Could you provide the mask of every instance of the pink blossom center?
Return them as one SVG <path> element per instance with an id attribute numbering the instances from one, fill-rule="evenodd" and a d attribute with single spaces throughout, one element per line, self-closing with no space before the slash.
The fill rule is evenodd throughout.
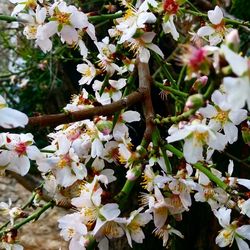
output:
<path id="1" fill-rule="evenodd" d="M 192 52 L 191 56 L 189 60 L 189 63 L 192 68 L 195 69 L 199 68 L 200 65 L 205 61 L 206 57 L 206 51 L 203 49 L 193 49 Z"/>
<path id="2" fill-rule="evenodd" d="M 25 143 L 22 142 L 18 144 L 17 145 L 15 148 L 16 153 L 17 152 L 19 156 L 22 155 L 26 154 L 27 146 Z"/>
<path id="3" fill-rule="evenodd" d="M 176 14 L 177 13 L 179 8 L 179 4 L 174 0 L 164 0 L 163 3 L 163 8 L 166 13 L 170 15 L 172 14 Z"/>

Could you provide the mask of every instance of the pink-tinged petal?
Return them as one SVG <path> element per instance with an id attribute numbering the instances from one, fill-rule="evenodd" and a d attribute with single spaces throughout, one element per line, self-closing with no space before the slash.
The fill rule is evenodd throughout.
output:
<path id="1" fill-rule="evenodd" d="M 244 58 L 230 49 L 225 45 L 222 45 L 221 48 L 222 52 L 223 52 L 226 59 L 230 65 L 234 73 L 238 76 L 242 76 L 248 69 L 248 62 L 247 58 Z"/>
<path id="2" fill-rule="evenodd" d="M 49 21 L 51 22 L 47 23 L 44 25 L 42 27 L 41 33 L 44 35 L 40 37 L 41 36 L 37 37 L 43 39 L 48 38 L 52 36 L 57 33 L 58 29 L 58 23 L 55 21 Z"/>
<path id="3" fill-rule="evenodd" d="M 38 24 L 40 24 L 44 23 L 44 22 L 46 18 L 47 11 L 45 7 L 41 8 L 40 8 L 39 4 L 36 10 L 36 20 Z"/>
<path id="4" fill-rule="evenodd" d="M 217 218 L 219 223 L 223 228 L 227 227 L 230 223 L 231 215 L 231 209 L 228 209 L 224 207 L 220 208 L 219 210 L 215 210 L 214 213 L 214 214 Z"/>
<path id="5" fill-rule="evenodd" d="M 237 141 L 238 137 L 238 130 L 236 126 L 232 123 L 231 122 L 227 122 L 224 126 L 223 128 L 227 139 L 230 144 L 235 143 L 233 142 Z"/>
<path id="6" fill-rule="evenodd" d="M 102 155 L 103 149 L 103 145 L 99 138 L 97 138 L 92 142 L 91 151 L 91 156 L 92 158 L 99 157 Z"/>
<path id="7" fill-rule="evenodd" d="M 113 92 L 112 96 L 112 100 L 115 101 L 117 101 L 121 99 L 122 97 L 122 92 L 120 91 L 115 91 L 117 92 Z"/>
<path id="8" fill-rule="evenodd" d="M 227 137 L 224 135 L 220 133 L 217 132 L 216 131 L 214 136 L 210 135 L 208 141 L 208 145 L 213 149 L 219 150 L 220 151 L 224 150 L 225 147 L 227 143 Z"/>
<path id="9" fill-rule="evenodd" d="M 233 109 L 242 108 L 245 106 L 245 102 L 250 98 L 250 86 L 247 80 L 247 78 L 241 78 L 225 77 L 223 80 L 223 82 L 225 89 L 227 95 L 228 101 Z"/>
<path id="10" fill-rule="evenodd" d="M 142 48 L 139 54 L 139 60 L 143 63 L 148 63 L 148 62 L 150 58 L 150 53 L 148 49 L 144 48 Z"/>
<path id="11" fill-rule="evenodd" d="M 10 108 L 6 107 L 0 109 L 0 126 L 5 128 L 24 127 L 27 125 L 28 121 L 28 116 L 23 113 L 17 110 Z"/>
<path id="12" fill-rule="evenodd" d="M 78 40 L 78 34 L 76 30 L 70 26 L 66 25 L 62 28 L 62 29 L 60 33 L 61 33 L 61 38 L 67 42 L 68 44 L 72 44 L 73 42 L 77 42 Z"/>
<path id="13" fill-rule="evenodd" d="M 74 28 L 82 29 L 88 26 L 88 20 L 86 14 L 83 14 L 85 13 L 78 11 L 76 11 L 70 15 L 70 22 Z"/>
<path id="14" fill-rule="evenodd" d="M 139 113 L 135 111 L 125 111 L 122 115 L 122 119 L 126 122 L 130 123 L 133 122 L 140 121 L 141 117 L 140 118 L 140 113 Z"/>
<path id="15" fill-rule="evenodd" d="M 215 31 L 212 27 L 208 26 L 204 26 L 202 27 L 197 31 L 197 35 L 201 37 L 208 36 L 209 36 L 215 32 Z"/>
<path id="16" fill-rule="evenodd" d="M 164 58 L 164 55 L 160 48 L 156 45 L 154 44 L 147 44 L 147 48 L 148 48 L 153 51 L 159 55 L 163 58 Z"/>
<path id="17" fill-rule="evenodd" d="M 114 203 L 109 203 L 105 205 L 100 209 L 100 213 L 106 220 L 111 221 L 118 217 L 120 213 L 119 207 L 118 204 Z"/>
<path id="18" fill-rule="evenodd" d="M 175 25 L 173 21 L 173 17 L 175 16 L 171 15 L 168 22 L 163 23 L 162 26 L 164 33 L 171 33 L 171 36 L 172 34 L 173 39 L 177 41 L 179 37 L 179 33 L 177 31 Z"/>
<path id="19" fill-rule="evenodd" d="M 17 14 L 23 10 L 25 10 L 23 9 L 27 6 L 24 4 L 19 4 L 14 7 L 16 8 L 14 8 L 12 13 L 11 16 L 13 16 Z"/>
<path id="20" fill-rule="evenodd" d="M 127 138 L 129 134 L 128 132 L 128 128 L 125 124 L 121 123 L 117 123 L 114 128 L 113 130 L 113 134 L 114 138 L 116 141 L 121 141 L 125 139 L 123 138 Z"/>
<path id="21" fill-rule="evenodd" d="M 141 12 L 143 13 L 139 14 L 137 21 L 137 24 L 138 28 L 143 28 L 145 23 L 152 23 L 156 22 L 156 18 L 154 14 L 153 13 L 145 12 Z"/>
<path id="22" fill-rule="evenodd" d="M 181 140 L 187 137 L 191 132 L 189 130 L 183 129 L 179 129 L 181 130 L 177 130 L 172 134 L 166 138 L 167 142 L 169 143 Z"/>
<path id="23" fill-rule="evenodd" d="M 15 172 L 23 176 L 27 174 L 30 168 L 30 162 L 27 156 L 22 156 L 18 157 L 12 158 L 10 164 L 9 164 L 7 169 Z"/>
<path id="24" fill-rule="evenodd" d="M 241 236 L 244 238 L 248 239 L 249 241 L 250 239 L 250 225 L 244 225 L 236 229 L 236 232 Z"/>
<path id="25" fill-rule="evenodd" d="M 156 34 L 155 32 L 145 32 L 140 38 L 146 43 L 151 43 L 154 38 Z"/>
<path id="26" fill-rule="evenodd" d="M 28 146 L 26 151 L 28 156 L 31 160 L 36 160 L 42 157 L 42 155 L 38 148 L 35 146 Z"/>
<path id="27" fill-rule="evenodd" d="M 218 112 L 217 111 L 215 107 L 209 104 L 204 108 L 200 108 L 198 111 L 203 117 L 207 118 L 211 118 L 216 116 Z"/>
<path id="28" fill-rule="evenodd" d="M 109 250 L 110 249 L 109 246 L 109 241 L 105 236 L 98 244 L 98 249 L 103 250 Z"/>
<path id="29" fill-rule="evenodd" d="M 247 110 L 242 109 L 239 109 L 235 110 L 231 110 L 229 113 L 229 119 L 236 125 L 238 125 L 243 121 L 247 119 L 247 112 L 248 114 Z"/>
<path id="30" fill-rule="evenodd" d="M 237 178 L 237 182 L 241 185 L 248 188 L 249 190 L 250 188 L 250 180 L 246 179 Z"/>
<path id="31" fill-rule="evenodd" d="M 214 10 L 212 10 L 208 11 L 208 17 L 211 22 L 212 23 L 216 25 L 216 24 L 220 24 L 223 18 L 223 13 L 221 9 L 217 6 L 216 6 Z"/>
<path id="32" fill-rule="evenodd" d="M 211 101 L 212 100 L 214 104 L 218 105 L 219 107 L 224 104 L 225 101 L 226 103 L 226 95 L 222 94 L 219 90 L 215 90 L 212 95 L 211 97 Z"/>
<path id="33" fill-rule="evenodd" d="M 76 180 L 77 182 L 77 180 L 76 176 L 72 174 L 71 169 L 69 167 L 65 167 L 63 168 L 57 169 L 55 176 L 56 176 L 57 183 L 63 186 L 63 187 L 67 187 L 72 185 Z"/>
<path id="34" fill-rule="evenodd" d="M 109 84 L 114 88 L 118 90 L 119 90 L 126 86 L 126 79 L 124 78 L 119 79 L 118 81 L 114 80 L 109 80 Z"/>
<path id="35" fill-rule="evenodd" d="M 36 41 L 36 45 L 39 46 L 44 53 L 51 51 L 52 47 L 52 41 L 50 39 L 46 39 L 42 40 L 41 39 L 37 39 Z"/>
<path id="36" fill-rule="evenodd" d="M 203 156 L 203 149 L 202 145 L 197 145 L 194 139 L 192 138 L 188 139 L 186 139 L 183 148 L 183 153 L 185 158 L 188 163 L 192 163 L 193 164 L 199 161 L 204 159 Z"/>
<path id="37" fill-rule="evenodd" d="M 93 41 L 96 41 L 97 39 L 95 33 L 95 26 L 93 24 L 89 23 L 88 26 L 88 28 L 86 30 L 87 33 Z"/>
<path id="38" fill-rule="evenodd" d="M 240 250 L 249 250 L 250 249 L 248 243 L 239 237 L 235 237 L 236 242 L 239 249 Z"/>
<path id="39" fill-rule="evenodd" d="M 62 135 L 58 137 L 58 146 L 59 148 L 57 152 L 59 153 L 57 154 L 63 155 L 67 153 L 68 153 L 69 149 L 70 149 L 71 143 L 67 138 L 65 135 Z"/>
<path id="40" fill-rule="evenodd" d="M 209 42 L 211 46 L 215 46 L 222 42 L 223 38 L 223 37 L 222 35 L 218 33 L 215 33 L 209 36 Z"/>
<path id="41" fill-rule="evenodd" d="M 82 58 L 86 58 L 88 54 L 88 50 L 85 44 L 82 40 L 79 40 L 78 44 L 80 52 L 80 54 L 84 57 Z"/>

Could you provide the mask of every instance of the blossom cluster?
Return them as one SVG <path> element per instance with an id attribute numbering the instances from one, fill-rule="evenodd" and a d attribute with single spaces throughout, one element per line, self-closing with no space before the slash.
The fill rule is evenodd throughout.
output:
<path id="1" fill-rule="evenodd" d="M 36 165 L 44 181 L 43 186 L 57 204 L 67 203 L 75 211 L 64 216 L 58 220 L 61 235 L 69 244 L 69 250 L 85 249 L 94 242 L 101 249 L 109 249 L 109 240 L 126 236 L 129 245 L 133 248 L 133 242 L 143 243 L 145 236 L 142 228 L 151 222 L 154 226 L 153 233 L 163 241 L 163 246 L 168 247 L 169 237 L 174 234 L 181 238 L 185 237 L 173 224 L 182 220 L 184 212 L 189 211 L 193 202 L 207 202 L 222 228 L 215 240 L 219 247 L 231 246 L 235 240 L 240 250 L 250 249 L 246 240 L 250 240 L 250 201 L 249 196 L 250 180 L 233 176 L 234 163 L 229 159 L 227 172 L 221 170 L 213 160 L 214 151 L 223 152 L 228 145 L 239 141 L 239 124 L 247 123 L 246 133 L 249 132 L 248 114 L 250 107 L 250 76 L 249 59 L 239 51 L 239 36 L 237 31 L 226 24 L 222 9 L 216 5 L 215 10 L 209 10 L 207 16 L 209 21 L 202 27 L 194 25 L 190 31 L 192 43 L 181 45 L 176 59 L 186 71 L 186 75 L 181 81 L 192 83 L 191 93 L 184 92 L 168 78 L 162 85 L 162 89 L 168 89 L 166 96 L 181 95 L 182 115 L 163 118 L 161 122 L 163 126 L 165 120 L 173 122 L 165 139 L 159 138 L 156 126 L 149 141 L 136 146 L 131 135 L 130 123 L 141 124 L 144 120 L 138 111 L 122 109 L 110 115 L 96 115 L 91 119 L 86 119 L 57 126 L 48 136 L 50 144 L 41 150 L 36 147 L 32 134 L 0 133 L 0 170 L 2 174 L 6 169 L 22 175 L 27 175 L 32 162 Z M 12 15 L 18 17 L 24 24 L 23 34 L 35 43 L 44 53 L 51 51 L 53 46 L 52 42 L 55 36 L 72 48 L 79 48 L 83 63 L 77 64 L 76 69 L 81 75 L 79 82 L 82 91 L 77 95 L 72 96 L 71 102 L 64 107 L 64 112 L 68 114 L 97 108 L 101 106 L 111 105 L 122 100 L 126 103 L 126 98 L 132 88 L 133 75 L 138 64 L 147 64 L 156 58 L 166 65 L 163 50 L 157 42 L 157 28 L 162 30 L 163 34 L 169 34 L 176 43 L 181 35 L 175 25 L 184 12 L 185 0 L 169 0 L 159 1 L 153 0 L 137 1 L 134 6 L 128 1 L 119 1 L 124 11 L 117 12 L 112 27 L 108 29 L 105 37 L 99 38 L 90 16 L 74 6 L 62 1 L 56 1 L 51 4 L 44 0 L 10 0 L 15 6 Z M 127 193 L 121 192 L 115 196 L 113 190 L 122 172 L 126 173 L 127 185 L 140 181 L 142 191 L 138 196 L 139 201 L 136 208 L 130 208 L 129 213 L 124 212 L 121 196 Z M 24 127 L 28 122 L 28 117 L 24 114 L 8 107 L 4 98 L 0 95 L 0 126 L 4 128 Z M 2 202 L 0 208 L 10 216 L 12 227 L 22 211 Z M 7 249 L 23 249 L 20 245 L 3 237 L 2 246 Z M 84 36 L 86 32 L 96 53 L 91 53 L 85 45 Z M 231 213 L 233 209 L 238 212 L 238 217 L 231 219 Z M 216 84 L 211 81 L 218 76 Z M 208 95 L 203 91 L 207 86 Z M 212 86 L 211 94 L 208 85 Z"/>

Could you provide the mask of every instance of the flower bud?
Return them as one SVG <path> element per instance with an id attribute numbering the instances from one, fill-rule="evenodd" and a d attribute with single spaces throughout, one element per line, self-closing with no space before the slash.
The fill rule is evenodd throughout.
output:
<path id="1" fill-rule="evenodd" d="M 105 121 L 101 120 L 97 122 L 96 125 L 96 126 L 100 132 L 101 132 L 105 135 L 107 135 L 111 133 L 113 124 L 112 121 Z"/>
<path id="2" fill-rule="evenodd" d="M 225 37 L 226 44 L 230 47 L 228 48 L 230 48 L 235 51 L 238 51 L 240 43 L 240 39 L 239 37 L 238 30 L 234 29 Z"/>
<path id="3" fill-rule="evenodd" d="M 193 95 L 188 97 L 187 101 L 185 105 L 185 108 L 190 109 L 196 109 L 200 108 L 203 104 L 204 100 L 203 101 L 203 96 L 200 94 L 195 94 Z"/>
<path id="4" fill-rule="evenodd" d="M 128 170 L 126 174 L 126 178 L 131 181 L 134 181 L 135 180 L 140 176 L 141 172 L 141 165 L 138 165 L 134 167 L 133 168 Z"/>
<path id="5" fill-rule="evenodd" d="M 196 91 L 200 90 L 202 88 L 207 84 L 208 78 L 207 76 L 202 76 L 198 78 L 197 79 L 194 83 L 192 87 L 193 90 Z"/>
<path id="6" fill-rule="evenodd" d="M 250 124 L 249 121 L 247 125 L 242 127 L 241 131 L 243 140 L 246 144 L 250 146 Z"/>

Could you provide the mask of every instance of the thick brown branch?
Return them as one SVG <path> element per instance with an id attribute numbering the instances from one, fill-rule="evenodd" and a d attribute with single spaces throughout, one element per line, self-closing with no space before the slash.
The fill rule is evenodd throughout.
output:
<path id="1" fill-rule="evenodd" d="M 146 128 L 144 134 L 144 140 L 148 143 L 150 143 L 152 134 L 154 129 L 155 129 L 154 118 L 154 111 L 151 96 L 151 85 L 152 79 L 150 73 L 149 66 L 147 63 L 143 63 L 139 61 L 137 67 L 138 67 L 139 81 L 139 88 L 143 90 L 144 94 L 143 103 L 142 103 L 144 115 L 146 123 Z"/>
<path id="2" fill-rule="evenodd" d="M 33 117 L 31 117 L 30 116 L 28 125 L 31 126 L 38 126 L 42 127 L 51 126 L 57 126 L 57 125 L 69 123 L 91 118 L 98 115 L 111 115 L 120 110 L 126 108 L 135 104 L 142 100 L 144 95 L 145 89 L 146 88 L 139 88 L 138 90 L 134 92 L 122 99 L 114 103 L 102 106 L 99 106 L 92 108 L 84 110 L 66 113 L 55 114 L 49 115 L 45 115 Z"/>

